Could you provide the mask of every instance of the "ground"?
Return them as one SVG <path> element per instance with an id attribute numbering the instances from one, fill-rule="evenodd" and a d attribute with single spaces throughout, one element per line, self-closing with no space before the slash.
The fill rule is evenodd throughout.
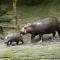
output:
<path id="1" fill-rule="evenodd" d="M 32 43 L 34 44 L 30 43 L 30 35 L 23 36 L 25 42 L 24 45 L 17 45 L 8 47 L 5 45 L 3 39 L 0 43 L 0 60 L 60 60 L 60 38 L 57 34 L 55 39 L 52 39 L 52 35 L 51 35 L 47 34 L 49 35 L 44 35 L 44 39 L 45 41 L 39 43 L 39 41 L 36 43 Z M 51 38 L 50 39 L 50 37 L 51 37 Z"/>

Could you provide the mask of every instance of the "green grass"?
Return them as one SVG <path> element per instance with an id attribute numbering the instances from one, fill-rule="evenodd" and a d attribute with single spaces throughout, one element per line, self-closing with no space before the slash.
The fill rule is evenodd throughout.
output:
<path id="1" fill-rule="evenodd" d="M 60 58 L 60 44 L 58 45 L 50 45 L 42 47 L 40 46 L 41 47 L 35 46 L 31 47 L 33 46 L 17 46 L 13 47 L 15 46 L 11 47 L 3 48 L 2 51 L 0 49 L 1 54 L 0 52 L 0 59 L 6 60 L 4 59 L 11 60 L 41 60 L 39 59 L 44 60 L 59 60 Z"/>
<path id="2" fill-rule="evenodd" d="M 33 18 L 36 17 L 34 18 L 39 17 L 52 15 L 56 16 L 59 15 L 60 9 L 59 7 L 60 5 L 55 5 L 51 4 L 53 5 L 41 6 L 40 5 L 34 6 L 30 7 L 32 6 L 21 6 L 17 8 L 17 12 L 20 14 L 20 18 L 23 19 L 25 19 L 33 17 Z"/>
<path id="3" fill-rule="evenodd" d="M 47 1 L 43 1 L 43 3 L 39 5 L 31 6 L 25 6 L 27 5 L 21 6 L 17 6 L 17 13 L 19 17 L 19 24 L 21 25 L 22 24 L 26 24 L 28 22 L 32 21 L 39 20 L 39 18 L 47 16 L 56 16 L 59 20 L 60 18 L 60 5 L 58 1 L 55 0 L 51 1 L 53 0 L 49 0 Z M 8 11 L 7 15 L 8 14 L 13 14 L 13 10 L 12 12 L 13 9 L 11 4 L 11 6 L 9 5 L 2 5 L 4 4 L 0 5 L 1 8 L 3 9 L 7 9 Z M 14 21 L 14 23 L 15 23 L 15 22 Z M 13 23 L 12 24 L 13 26 Z"/>
<path id="4" fill-rule="evenodd" d="M 38 20 L 36 21 L 40 20 L 41 17 L 50 16 L 56 16 L 60 21 L 60 4 L 54 4 L 57 2 L 52 1 L 54 2 L 47 3 L 49 4 L 44 4 L 32 6 L 17 6 L 17 13 L 19 17 L 19 23 L 20 27 L 22 24 L 26 24 L 26 23 L 35 21 Z M 9 14 L 13 14 L 13 10 L 12 12 L 13 9 L 11 9 L 11 10 L 6 13 Z M 13 25 L 14 24 L 15 26 L 15 21 L 14 21 L 9 24 L 7 25 Z M 3 4 L 3 6 L 4 6 L 4 5 Z M 5 7 L 6 7 L 6 6 L 5 5 Z M 7 7 L 8 9 L 8 6 Z M 14 20 L 14 19 L 13 18 L 13 20 Z"/>
<path id="5" fill-rule="evenodd" d="M 60 18 L 60 6 L 59 8 L 60 5 L 54 5 L 53 3 L 48 5 L 43 5 L 31 6 L 21 6 L 17 7 L 17 12 L 19 15 L 19 21 L 20 23 L 18 24 L 26 24 L 27 22 L 31 22 L 37 20 L 37 21 L 40 20 L 41 17 L 50 16 L 56 16 L 59 20 Z"/>

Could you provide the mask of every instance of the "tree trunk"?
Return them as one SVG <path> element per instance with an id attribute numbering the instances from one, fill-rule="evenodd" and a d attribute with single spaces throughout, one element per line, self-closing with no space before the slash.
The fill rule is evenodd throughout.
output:
<path id="1" fill-rule="evenodd" d="M 14 15 L 16 22 L 16 30 L 17 32 L 19 28 L 18 21 L 17 11 L 16 6 L 17 0 L 13 0 L 13 9 Z"/>

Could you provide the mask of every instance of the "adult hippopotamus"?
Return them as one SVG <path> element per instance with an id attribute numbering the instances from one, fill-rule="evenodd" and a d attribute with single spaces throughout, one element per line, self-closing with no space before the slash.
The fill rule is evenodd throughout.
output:
<path id="1" fill-rule="evenodd" d="M 23 28 L 21 28 L 20 32 L 21 34 L 25 34 L 30 33 L 31 35 L 31 41 L 33 42 L 34 37 L 37 35 L 39 35 L 40 40 L 41 39 L 44 33 L 45 34 L 51 34 L 52 32 L 53 36 L 54 37 L 55 37 L 56 31 L 57 31 L 60 36 L 60 30 L 59 32 L 60 27 L 59 24 L 60 26 L 59 21 L 56 17 L 49 16 L 49 17 L 42 18 L 41 21 L 36 22 L 32 23 L 30 23 L 26 24 Z"/>
<path id="2" fill-rule="evenodd" d="M 20 42 L 22 42 L 22 45 L 24 43 L 22 35 L 19 33 L 11 33 L 7 35 L 4 40 L 6 41 L 4 42 L 8 45 L 6 46 L 12 45 L 12 42 L 16 42 L 17 46 L 19 43 Z"/>

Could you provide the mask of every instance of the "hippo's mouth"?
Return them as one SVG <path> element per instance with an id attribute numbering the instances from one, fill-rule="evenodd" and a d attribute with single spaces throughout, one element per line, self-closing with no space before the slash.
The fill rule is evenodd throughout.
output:
<path id="1" fill-rule="evenodd" d="M 27 33 L 23 32 L 20 32 L 20 34 L 25 35 Z"/>
<path id="2" fill-rule="evenodd" d="M 20 31 L 21 34 L 25 35 L 27 32 L 23 27 Z"/>

